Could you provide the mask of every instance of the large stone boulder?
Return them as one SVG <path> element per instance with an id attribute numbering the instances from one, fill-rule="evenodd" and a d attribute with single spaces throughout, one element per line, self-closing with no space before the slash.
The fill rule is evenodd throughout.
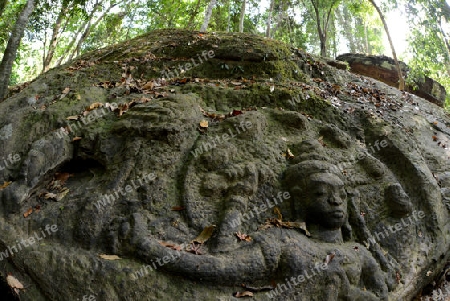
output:
<path id="1" fill-rule="evenodd" d="M 44 74 L 0 103 L 0 213 L 0 250 L 3 280 L 14 277 L 28 288 L 16 289 L 22 300 L 232 300 L 241 295 L 253 295 L 253 300 L 410 300 L 440 274 L 449 258 L 450 169 L 449 164 L 450 117 L 443 109 L 419 97 L 398 90 L 375 80 L 332 67 L 319 59 L 278 42 L 253 35 L 160 30 L 121 44 L 95 51 Z"/>
<path id="2" fill-rule="evenodd" d="M 391 57 L 348 53 L 338 56 L 335 60 L 343 61 L 348 63 L 352 72 L 376 79 L 394 87 L 398 87 L 399 83 L 399 78 L 395 62 Z M 426 99 L 442 107 L 444 106 L 446 98 L 446 90 L 441 84 L 426 76 L 422 81 L 416 81 L 413 86 L 407 85 L 406 90 L 409 92 Z M 405 77 L 407 77 L 409 69 L 405 63 L 400 61 L 400 66 Z"/>

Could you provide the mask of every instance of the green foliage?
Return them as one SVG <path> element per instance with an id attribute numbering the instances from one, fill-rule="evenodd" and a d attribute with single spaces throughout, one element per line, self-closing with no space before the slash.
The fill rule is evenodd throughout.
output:
<path id="1" fill-rule="evenodd" d="M 67 13 L 63 13 L 51 66 L 55 66 L 61 58 L 68 59 L 75 50 L 82 33 L 87 32 L 80 49 L 81 53 L 130 39 L 151 30 L 163 28 L 175 28 L 198 29 L 202 23 L 209 0 L 40 0 L 32 16 L 19 50 L 11 80 L 12 84 L 32 79 L 42 71 L 44 56 L 49 53 L 54 26 L 64 8 L 68 8 Z M 333 56 L 342 52 L 345 46 L 351 51 L 372 54 L 380 54 L 384 52 L 383 39 L 384 29 L 375 10 L 369 2 L 364 0 L 275 0 L 271 20 L 271 37 L 288 43 L 316 54 L 320 53 L 320 40 L 314 6 L 318 8 L 320 25 L 325 28 L 328 12 L 332 9 L 328 23 L 326 47 L 328 56 Z M 450 91 L 450 47 L 448 43 L 450 34 L 450 8 L 444 0 L 376 0 L 384 11 L 393 10 L 406 5 L 410 24 L 409 49 L 410 80 L 416 80 L 426 75 L 438 80 Z M 218 0 L 211 18 L 208 31 L 238 31 L 242 0 Z M 269 13 L 269 3 L 253 0 L 247 0 L 243 31 L 264 35 Z M 0 20 L 0 52 L 4 51 L 12 26 L 27 0 L 10 0 L 3 11 Z M 121 2 L 111 10 L 93 27 L 86 31 L 84 26 L 94 23 L 110 5 Z M 226 68 L 224 64 L 218 68 Z M 237 69 L 233 72 L 241 72 Z"/>
<path id="2" fill-rule="evenodd" d="M 354 46 L 348 48 L 354 48 L 354 52 L 359 53 L 376 54 L 380 54 L 384 52 L 382 23 L 378 16 L 376 11 L 372 5 L 368 1 L 352 0 L 348 0 L 343 3 L 339 9 L 342 10 L 343 22 L 348 22 L 350 26 L 346 29 L 344 25 L 342 34 L 349 40 L 348 35 L 352 35 Z"/>
<path id="3" fill-rule="evenodd" d="M 410 18 L 409 21 L 411 28 L 409 39 L 409 50 L 412 56 L 409 62 L 410 69 L 408 81 L 410 82 L 423 80 L 425 75 L 441 83 L 447 89 L 447 106 L 450 106 L 450 48 L 448 44 L 448 34 L 444 29 L 444 25 L 449 21 L 446 19 L 445 2 L 438 0 L 425 1 L 421 0 L 409 1 L 407 6 Z"/>
<path id="4" fill-rule="evenodd" d="M 9 1 L 4 10 L 0 18 L 0 51 L 3 52 L 6 47 L 7 42 L 11 31 L 19 14 L 22 10 L 27 0 L 18 0 L 16 1 Z"/>

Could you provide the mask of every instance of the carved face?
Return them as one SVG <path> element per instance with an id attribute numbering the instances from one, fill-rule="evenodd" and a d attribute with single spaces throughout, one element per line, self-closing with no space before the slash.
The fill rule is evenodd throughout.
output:
<path id="1" fill-rule="evenodd" d="M 327 229 L 338 229 L 343 226 L 347 216 L 347 196 L 344 188 L 344 184 L 336 175 L 329 173 L 318 173 L 310 176 L 306 194 L 306 219 L 308 223 L 320 225 Z"/>

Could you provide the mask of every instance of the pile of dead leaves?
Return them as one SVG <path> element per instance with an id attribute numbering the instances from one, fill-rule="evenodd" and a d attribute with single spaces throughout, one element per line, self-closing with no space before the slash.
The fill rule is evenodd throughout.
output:
<path id="1" fill-rule="evenodd" d="M 62 200 L 69 192 L 69 188 L 65 187 L 65 185 L 68 179 L 73 176 L 73 174 L 67 173 L 55 173 L 52 180 L 47 184 L 44 191 L 40 192 L 38 196 L 41 200 L 50 201 L 54 201 L 58 202 Z M 26 218 L 34 213 L 38 213 L 41 209 L 41 205 L 37 204 L 30 208 L 22 215 Z"/>

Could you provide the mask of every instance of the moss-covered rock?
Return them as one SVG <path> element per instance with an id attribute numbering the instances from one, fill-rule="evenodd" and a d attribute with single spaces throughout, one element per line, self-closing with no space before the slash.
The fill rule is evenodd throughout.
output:
<path id="1" fill-rule="evenodd" d="M 9 98 L 0 104 L 0 204 L 0 255 L 6 264 L 5 269 L 29 287 L 20 293 L 22 300 L 81 300 L 92 295 L 99 300 L 234 300 L 233 292 L 251 290 L 256 300 L 410 300 L 438 274 L 449 257 L 448 155 L 450 118 L 441 108 L 425 100 L 366 77 L 357 76 L 285 44 L 253 35 L 224 33 L 203 33 L 179 30 L 159 30 L 126 42 L 89 53 L 59 68 L 55 68 L 19 89 L 13 89 Z M 319 213 L 313 204 L 334 205 L 335 211 Z M 26 246 L 20 242 L 38 234 L 42 238 Z M 118 255 L 118 260 L 103 259 L 99 254 Z M 57 232 L 45 232 L 51 224 L 57 226 Z"/>

